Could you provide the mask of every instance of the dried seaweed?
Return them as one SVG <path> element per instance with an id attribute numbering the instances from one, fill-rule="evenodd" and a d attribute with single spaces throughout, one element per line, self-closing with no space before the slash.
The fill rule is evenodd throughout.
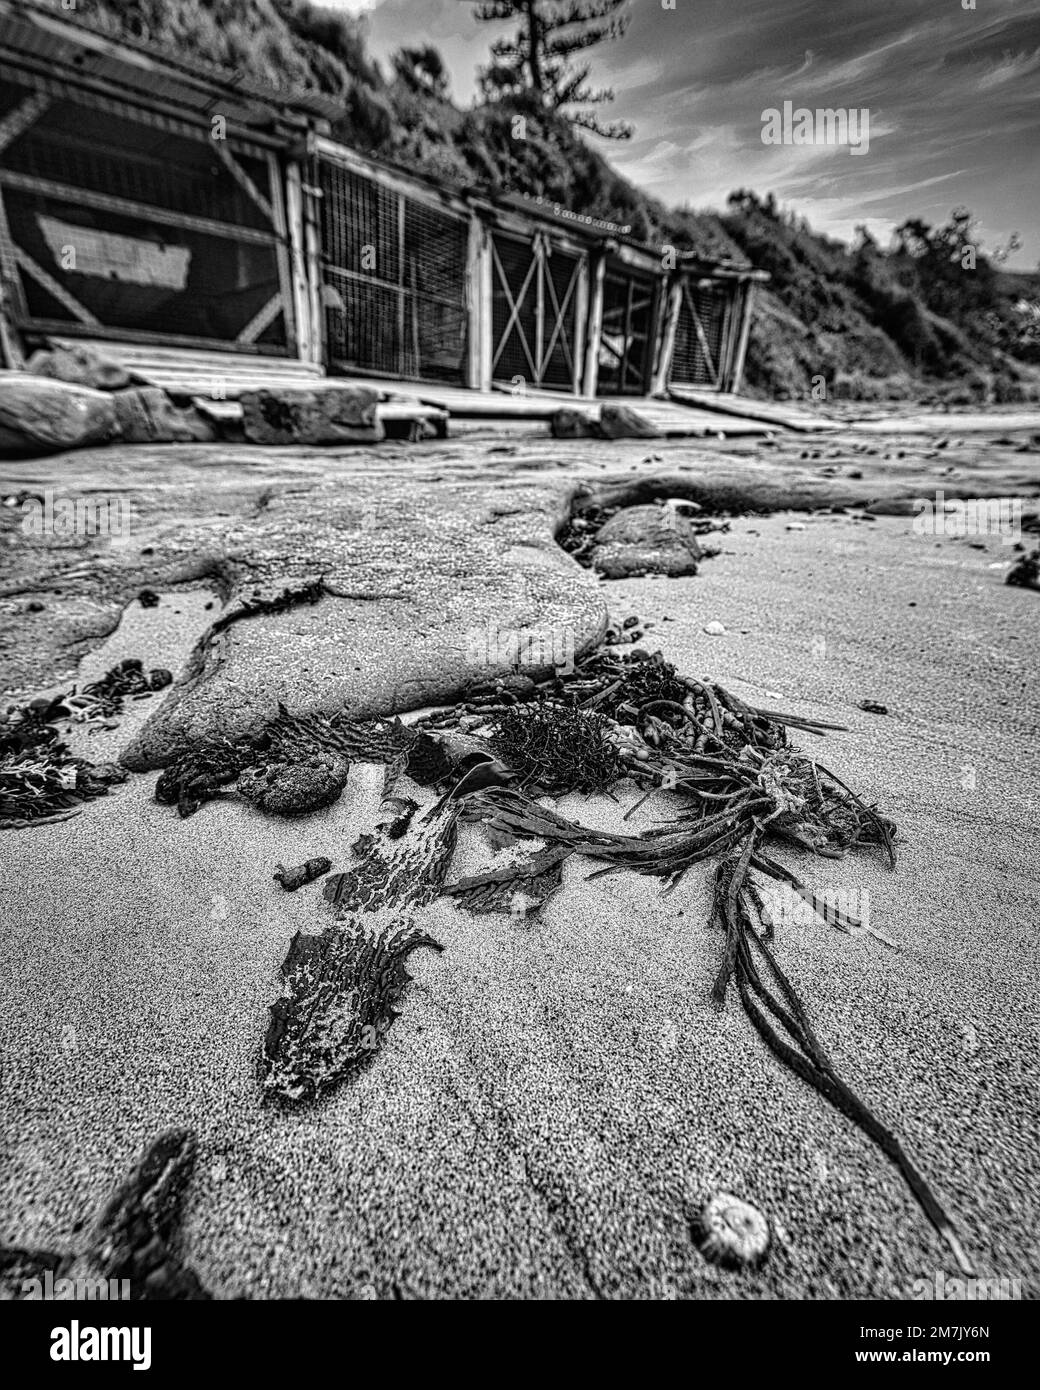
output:
<path id="1" fill-rule="evenodd" d="M 611 736 L 605 717 L 548 699 L 540 699 L 527 704 L 516 704 L 499 715 L 490 738 L 491 745 L 509 767 L 513 768 L 523 784 L 554 793 L 573 791 L 602 791 L 622 776 L 620 752 Z"/>
<path id="2" fill-rule="evenodd" d="M 264 1089 L 267 1094 L 288 1101 L 312 1100 L 328 1090 L 374 1055 L 398 1013 L 395 1007 L 411 977 L 405 967 L 409 954 L 423 945 L 439 952 L 443 948 L 432 937 L 407 925 L 370 935 L 354 926 L 327 929 L 320 935 L 295 935 L 282 968 L 287 993 L 273 1004 L 264 1046 Z"/>
<path id="3" fill-rule="evenodd" d="M 263 1052 L 263 1086 L 266 1095 L 288 1102 L 309 1101 L 328 1091 L 375 1055 L 398 1013 L 396 1007 L 410 978 L 405 966 L 410 953 L 423 946 L 439 952 L 443 947 L 416 923 L 416 912 L 440 893 L 455 848 L 457 804 L 446 799 L 427 813 L 411 835 L 404 834 L 416 810 L 415 802 L 387 801 L 377 835 L 363 837 L 354 847 L 360 862 L 351 870 L 328 878 L 322 892 L 338 920 L 319 935 L 295 935 L 282 969 L 286 992 L 272 1006 Z M 391 922 L 366 920 L 368 913 L 391 912 Z"/>
<path id="4" fill-rule="evenodd" d="M 8 1247 L 0 1249 L 0 1280 L 7 1284 L 39 1278 L 47 1271 L 58 1279 L 97 1281 L 127 1281 L 129 1298 L 133 1301 L 174 1300 L 207 1300 L 211 1297 L 192 1268 L 185 1264 L 177 1248 L 185 1192 L 194 1168 L 197 1146 L 193 1132 L 177 1129 L 160 1134 L 102 1209 L 93 1226 L 85 1253 Z"/>
<path id="5" fill-rule="evenodd" d="M 273 875 L 274 880 L 287 892 L 294 892 L 329 873 L 332 863 L 327 857 L 320 856 L 308 860 L 297 866 L 288 867 L 278 864 Z"/>
<path id="6" fill-rule="evenodd" d="M 173 1245 L 181 1219 L 185 1192 L 195 1164 L 197 1145 L 193 1132 L 185 1130 L 169 1130 L 155 1140 L 101 1213 L 95 1229 L 92 1254 L 107 1278 L 129 1280 L 131 1297 L 138 1300 L 205 1300 L 211 1297 L 191 1268 L 182 1262 Z"/>
<path id="7" fill-rule="evenodd" d="M 463 707 L 483 714 L 493 729 L 539 728 L 539 720 L 550 707 L 594 711 L 610 722 L 621 769 L 650 794 L 667 790 L 680 800 L 671 820 L 635 836 L 592 830 L 543 807 L 516 786 L 478 789 L 462 798 L 462 818 L 481 823 L 498 844 L 523 837 L 544 840 L 546 848 L 532 857 L 447 885 L 445 892 L 476 911 L 510 911 L 527 890 L 539 909 L 559 885 L 563 862 L 573 853 L 602 863 L 599 874 L 628 870 L 660 878 L 670 891 L 695 864 L 716 860 L 713 921 L 724 933 L 723 959 L 712 996 L 721 1004 L 733 979 L 750 1021 L 777 1057 L 868 1135 L 889 1157 L 965 1272 L 972 1269 L 948 1214 L 894 1135 L 841 1080 L 812 1030 L 806 1010 L 769 948 L 774 929 L 751 871 L 779 881 L 800 895 L 826 925 L 845 931 L 869 930 L 821 898 L 766 853 L 764 846 L 771 838 L 835 859 L 858 847 L 876 847 L 894 867 L 896 827 L 825 766 L 788 745 L 787 726 L 821 734 L 829 726 L 749 707 L 722 687 L 685 678 L 659 656 L 602 652 L 533 690 L 534 710 L 526 716 L 513 699 L 494 709 L 485 697 Z M 519 739 L 506 748 L 492 740 L 528 777 L 539 764 Z M 563 782 L 573 775 L 573 761 L 562 755 Z M 552 785 L 552 769 L 538 780 Z"/>

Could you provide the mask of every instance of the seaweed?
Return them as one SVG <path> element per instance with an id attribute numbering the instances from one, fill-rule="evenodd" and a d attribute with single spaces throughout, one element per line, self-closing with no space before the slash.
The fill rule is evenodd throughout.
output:
<path id="1" fill-rule="evenodd" d="M 10 1287 L 17 1281 L 38 1280 L 47 1272 L 57 1277 L 127 1281 L 131 1301 L 176 1300 L 207 1300 L 211 1297 L 192 1268 L 184 1263 L 177 1248 L 184 1198 L 195 1164 L 197 1145 L 194 1132 L 175 1128 L 157 1137 L 99 1213 L 92 1227 L 85 1252 L 0 1248 L 0 1279 Z"/>
<path id="2" fill-rule="evenodd" d="M 523 784 L 541 788 L 550 793 L 603 791 L 622 774 L 620 750 L 610 736 L 609 725 L 603 716 L 543 698 L 530 703 L 513 705 L 499 714 L 490 738 L 491 745 L 508 766 L 515 769 Z"/>
<path id="3" fill-rule="evenodd" d="M 128 1279 L 133 1300 L 205 1300 L 211 1297 L 192 1268 L 183 1263 L 173 1246 L 181 1220 L 185 1193 L 193 1171 L 197 1152 L 196 1136 L 189 1130 L 175 1129 L 163 1133 L 153 1142 L 102 1211 L 95 1228 L 91 1254 L 107 1278 Z"/>
<path id="4" fill-rule="evenodd" d="M 410 953 L 423 946 L 440 952 L 442 946 L 416 924 L 416 912 L 440 894 L 455 847 L 458 804 L 445 799 L 426 813 L 412 835 L 405 834 L 417 808 L 415 802 L 388 797 L 376 835 L 364 836 L 353 846 L 360 862 L 352 869 L 328 878 L 322 892 L 338 921 L 318 935 L 295 935 L 282 969 L 286 992 L 272 1005 L 263 1050 L 263 1088 L 266 1095 L 287 1102 L 309 1101 L 327 1092 L 375 1055 L 398 1013 L 396 1007 L 410 978 L 405 966 Z M 391 922 L 368 923 L 367 913 L 391 912 Z"/>
<path id="5" fill-rule="evenodd" d="M 331 860 L 325 857 L 314 857 L 295 867 L 287 868 L 281 864 L 277 864 L 273 877 L 286 892 L 294 892 L 328 873 L 331 868 Z"/>
<path id="6" fill-rule="evenodd" d="M 326 1092 L 375 1054 L 398 1013 L 395 1007 L 411 977 L 405 967 L 409 954 L 423 946 L 440 952 L 443 948 L 432 937 L 407 923 L 369 936 L 354 924 L 345 928 L 329 928 L 320 935 L 295 934 L 282 968 L 287 993 L 270 1007 L 270 1018 L 263 1049 L 265 1094 L 286 1101 L 312 1100 Z"/>

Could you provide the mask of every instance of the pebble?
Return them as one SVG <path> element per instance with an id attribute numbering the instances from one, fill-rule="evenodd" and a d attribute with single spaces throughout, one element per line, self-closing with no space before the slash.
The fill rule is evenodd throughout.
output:
<path id="1" fill-rule="evenodd" d="M 727 630 L 723 624 L 717 620 L 713 620 L 704 625 L 703 630 L 705 634 L 713 636 L 721 636 L 726 634 Z"/>

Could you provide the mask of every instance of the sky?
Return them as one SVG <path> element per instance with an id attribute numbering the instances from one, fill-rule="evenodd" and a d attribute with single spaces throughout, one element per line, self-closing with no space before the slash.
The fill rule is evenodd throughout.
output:
<path id="1" fill-rule="evenodd" d="M 1040 264 L 1040 0 L 628 0 L 629 28 L 620 40 L 590 50 L 595 84 L 613 86 L 617 97 L 602 113 L 632 122 L 635 136 L 626 143 L 596 141 L 625 176 L 668 204 L 721 210 L 733 188 L 748 187 L 807 217 L 814 229 L 848 241 L 862 223 L 886 246 L 893 227 L 911 216 L 941 224 L 955 206 L 967 206 L 977 215 L 979 243 L 991 253 L 1017 231 L 1024 245 L 1006 264 L 1033 270 Z M 320 0 L 329 7 L 365 14 L 370 50 L 381 60 L 403 44 L 430 43 L 441 50 L 453 75 L 453 97 L 464 106 L 474 100 L 476 68 L 484 61 L 490 41 L 511 26 L 476 22 L 470 0 Z M 866 112 L 869 141 L 861 155 L 847 145 L 763 143 L 763 114 L 788 102 L 797 108 Z"/>

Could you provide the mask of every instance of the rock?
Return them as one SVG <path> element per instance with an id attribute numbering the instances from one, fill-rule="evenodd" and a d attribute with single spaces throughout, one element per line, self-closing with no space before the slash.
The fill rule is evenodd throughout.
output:
<path id="1" fill-rule="evenodd" d="M 787 523 L 786 528 L 787 531 L 805 531 L 807 528 L 806 523 L 796 521 Z"/>
<path id="2" fill-rule="evenodd" d="M 40 376 L 3 372 L 0 376 L 0 452 L 16 456 L 33 456 L 107 442 L 119 432 L 112 395 Z"/>
<path id="3" fill-rule="evenodd" d="M 887 715 L 889 711 L 887 706 L 871 699 L 864 699 L 859 702 L 859 708 L 863 711 L 880 715 Z"/>
<path id="4" fill-rule="evenodd" d="M 113 398 L 121 441 L 128 443 L 212 442 L 216 437 L 215 430 L 193 407 L 175 407 L 165 391 L 155 387 L 139 387 L 119 392 Z"/>
<path id="5" fill-rule="evenodd" d="M 377 391 L 363 386 L 328 386 L 314 388 L 292 387 L 266 388 L 242 394 L 241 401 L 245 436 L 250 442 L 269 445 L 322 445 L 344 443 L 373 443 L 384 439 L 384 430 L 376 417 Z"/>
<path id="6" fill-rule="evenodd" d="M 276 762 L 247 769 L 242 775 L 237 789 L 247 799 L 269 814 L 285 816 L 304 815 L 331 804 L 338 799 L 347 783 L 349 768 L 348 759 L 336 753 L 329 752 L 313 756 L 307 763 L 291 762 Z"/>
<path id="7" fill-rule="evenodd" d="M 294 714 L 347 712 L 359 719 L 451 701 L 473 685 L 540 677 L 600 643 L 608 621 L 600 582 L 561 550 L 555 539 L 575 486 L 569 479 L 516 480 L 509 484 L 509 515 L 492 514 L 502 483 L 471 481 L 416 485 L 415 479 L 394 469 L 383 477 L 330 478 L 317 489 L 284 492 L 227 536 L 226 563 L 235 575 L 218 627 L 202 640 L 187 671 L 168 691 L 122 756 L 126 766 L 141 770 L 169 765 L 183 748 L 258 733 L 284 703 Z M 213 544 L 209 526 L 189 518 L 165 543 L 186 554 Z M 306 581 L 323 576 L 317 589 Z"/>
<path id="8" fill-rule="evenodd" d="M 637 438 L 662 438 L 662 433 L 650 424 L 648 420 L 629 406 L 617 404 L 605 404 L 601 410 L 598 424 L 601 436 L 608 439 Z"/>
<path id="9" fill-rule="evenodd" d="M 719 636 L 726 635 L 727 630 L 723 624 L 717 620 L 713 620 L 704 625 L 703 632 L 708 635 L 715 636 Z"/>
<path id="10" fill-rule="evenodd" d="M 122 390 L 132 385 L 132 375 L 122 364 L 99 353 L 93 348 L 78 345 L 73 347 L 60 347 L 35 352 L 26 366 L 29 373 L 101 391 L 113 392 Z"/>
<path id="11" fill-rule="evenodd" d="M 652 504 L 621 509 L 596 532 L 589 558 L 592 568 L 607 578 L 619 578 L 649 573 L 677 576 L 696 574 L 699 561 L 703 555 L 690 520 L 673 507 Z"/>
<path id="12" fill-rule="evenodd" d="M 561 408 L 554 413 L 550 420 L 550 432 L 553 437 L 562 439 L 595 438 L 600 436 L 595 417 L 588 413 L 571 408 Z"/>
<path id="13" fill-rule="evenodd" d="M 288 867 L 277 864 L 273 877 L 286 892 L 294 892 L 328 873 L 333 865 L 328 857 L 319 856 L 306 861 L 298 866 Z"/>

